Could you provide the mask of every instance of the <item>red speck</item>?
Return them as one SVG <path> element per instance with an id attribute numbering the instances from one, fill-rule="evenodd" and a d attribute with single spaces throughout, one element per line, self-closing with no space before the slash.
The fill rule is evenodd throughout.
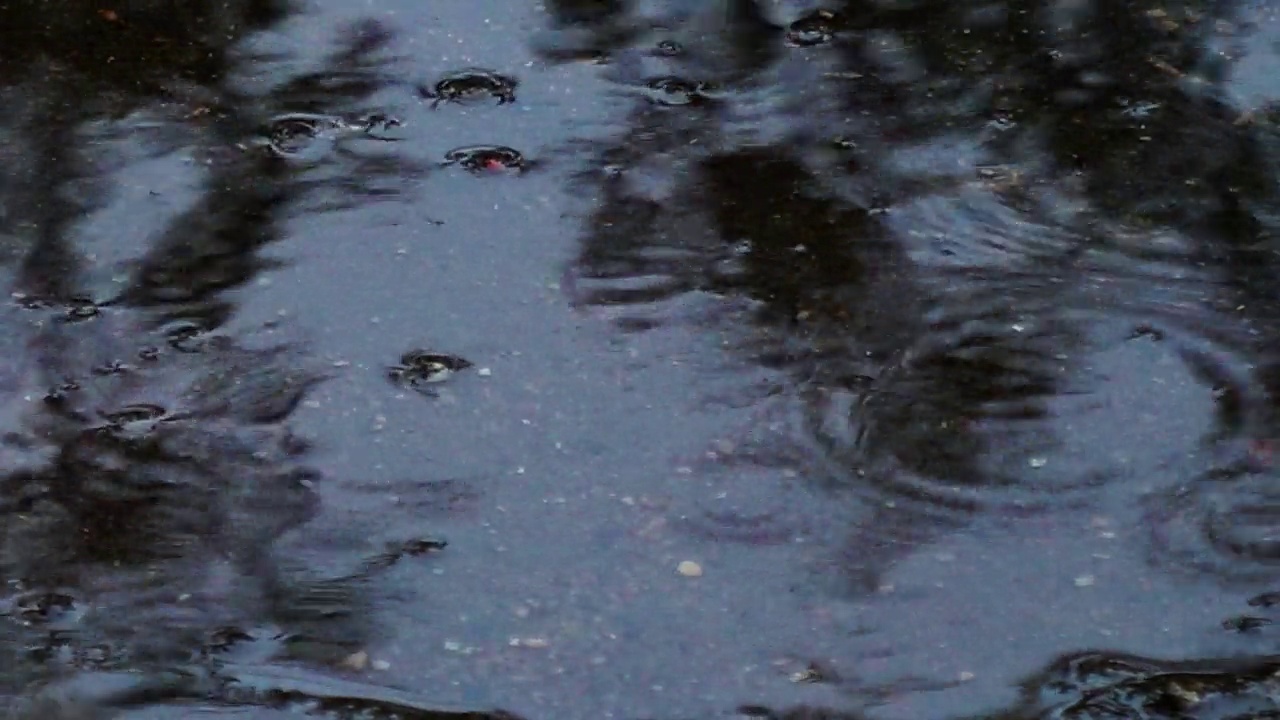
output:
<path id="1" fill-rule="evenodd" d="M 489 159 L 484 162 L 485 169 L 494 171 L 504 169 L 504 164 L 500 161 L 496 159 Z"/>

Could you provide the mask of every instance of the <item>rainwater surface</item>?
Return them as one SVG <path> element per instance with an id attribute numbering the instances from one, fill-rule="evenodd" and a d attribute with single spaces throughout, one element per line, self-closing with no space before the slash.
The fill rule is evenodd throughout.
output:
<path id="1" fill-rule="evenodd" d="M 0 699 L 12 717 L 574 719 L 1268 718 L 1280 711 L 1280 473 L 1280 19 L 1265 2 L 606 0 L 133 1 L 0 3 L 0 473 Z"/>

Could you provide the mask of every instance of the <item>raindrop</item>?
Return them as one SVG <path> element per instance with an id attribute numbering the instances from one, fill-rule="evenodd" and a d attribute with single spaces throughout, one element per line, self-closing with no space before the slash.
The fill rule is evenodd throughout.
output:
<path id="1" fill-rule="evenodd" d="M 421 97 L 432 100 L 432 108 L 438 107 L 442 103 L 462 103 L 487 98 L 496 98 L 499 105 L 516 102 L 515 90 L 519 83 L 516 79 L 489 69 L 472 67 L 461 69 L 446 74 L 430 87 L 421 86 L 418 90 Z"/>

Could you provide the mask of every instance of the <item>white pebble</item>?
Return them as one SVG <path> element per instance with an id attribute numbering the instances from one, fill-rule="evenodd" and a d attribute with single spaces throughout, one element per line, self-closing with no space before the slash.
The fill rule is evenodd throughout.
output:
<path id="1" fill-rule="evenodd" d="M 679 563 L 677 567 L 677 572 L 686 577 L 700 577 L 703 573 L 702 567 L 696 562 L 686 560 Z"/>

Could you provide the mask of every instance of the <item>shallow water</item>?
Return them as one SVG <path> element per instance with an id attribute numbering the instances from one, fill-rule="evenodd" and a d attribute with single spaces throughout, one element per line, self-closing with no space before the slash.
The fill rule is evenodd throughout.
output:
<path id="1" fill-rule="evenodd" d="M 227 3 L 221 23 L 145 2 L 101 12 L 70 3 L 56 22 L 24 2 L 0 8 L 0 22 L 26 39 L 0 51 L 0 246 L 15 301 L 5 308 L 0 390 L 5 529 L 37 519 L 55 530 L 4 548 L 3 694 L 20 707 L 36 696 L 120 708 L 127 717 L 428 716 L 508 712 L 524 718 L 863 717 L 1264 717 L 1275 711 L 1273 603 L 1255 598 L 1279 586 L 1277 250 L 1276 20 L 1265 4 L 865 3 L 508 1 L 325 2 L 279 11 Z"/>

